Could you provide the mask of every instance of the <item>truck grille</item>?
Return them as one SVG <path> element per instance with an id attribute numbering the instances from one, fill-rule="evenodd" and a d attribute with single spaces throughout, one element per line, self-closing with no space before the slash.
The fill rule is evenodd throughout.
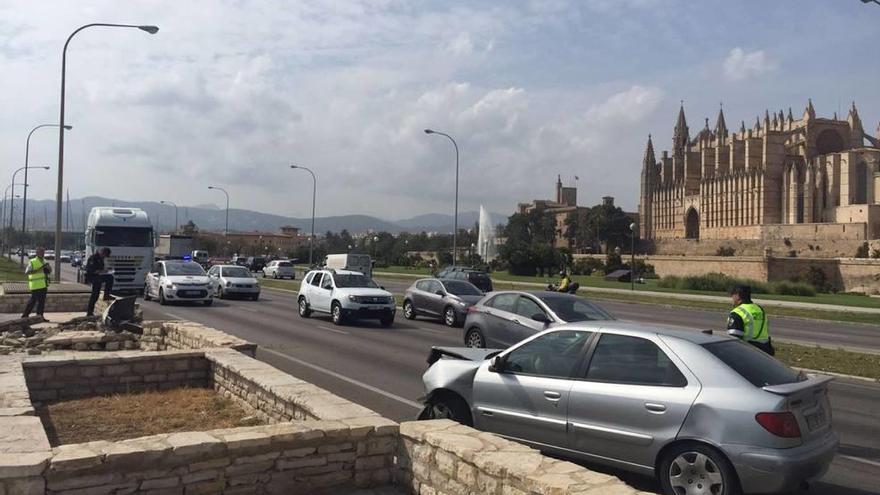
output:
<path id="1" fill-rule="evenodd" d="M 138 268 L 142 266 L 143 260 L 143 256 L 111 256 L 105 260 L 106 267 L 114 269 L 114 282 L 134 282 Z"/>

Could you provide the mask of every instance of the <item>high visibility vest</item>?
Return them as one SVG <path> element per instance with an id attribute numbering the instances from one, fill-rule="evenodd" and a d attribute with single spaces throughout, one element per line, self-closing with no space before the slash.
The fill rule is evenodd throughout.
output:
<path id="1" fill-rule="evenodd" d="M 764 310 L 756 304 L 752 303 L 744 303 L 733 309 L 732 313 L 736 314 L 742 319 L 744 326 L 744 334 L 742 339 L 747 342 L 754 341 L 762 343 L 768 342 L 769 338 L 769 324 Z"/>
<path id="2" fill-rule="evenodd" d="M 45 262 L 35 257 L 29 261 L 31 272 L 27 274 L 28 280 L 28 286 L 30 291 L 38 290 L 47 288 L 48 284 L 47 277 L 43 270 Z"/>

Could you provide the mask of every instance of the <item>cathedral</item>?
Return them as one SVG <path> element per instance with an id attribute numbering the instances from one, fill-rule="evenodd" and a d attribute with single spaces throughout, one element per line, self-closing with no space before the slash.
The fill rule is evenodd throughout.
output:
<path id="1" fill-rule="evenodd" d="M 666 150 L 658 161 L 649 135 L 641 175 L 639 218 L 640 237 L 645 240 L 682 239 L 744 239 L 789 238 L 870 240 L 880 238 L 880 128 L 876 137 L 866 134 L 854 102 L 846 119 L 817 117 L 811 100 L 797 121 L 791 112 L 766 113 L 748 130 L 743 122 L 737 132 L 729 132 L 722 109 L 712 130 L 707 119 L 703 129 L 691 138 L 682 104 L 674 130 L 671 154 Z"/>

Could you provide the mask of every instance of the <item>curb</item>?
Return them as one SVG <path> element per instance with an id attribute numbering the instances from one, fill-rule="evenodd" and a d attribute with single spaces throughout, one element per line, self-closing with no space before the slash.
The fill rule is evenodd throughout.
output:
<path id="1" fill-rule="evenodd" d="M 834 372 L 805 368 L 795 367 L 791 367 L 793 369 L 807 373 L 819 374 L 831 376 L 856 380 L 861 381 L 873 383 L 880 383 L 880 379 L 876 379 L 868 377 L 838 373 Z"/>

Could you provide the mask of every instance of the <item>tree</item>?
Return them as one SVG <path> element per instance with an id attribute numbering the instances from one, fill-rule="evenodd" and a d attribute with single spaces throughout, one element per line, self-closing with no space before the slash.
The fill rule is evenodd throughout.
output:
<path id="1" fill-rule="evenodd" d="M 508 265 L 511 273 L 521 275 L 535 275 L 538 271 L 543 277 L 545 270 L 552 271 L 553 267 L 558 267 L 561 260 L 560 253 L 551 246 L 555 236 L 555 228 L 554 219 L 538 208 L 527 213 L 517 213 L 509 217 L 508 223 L 504 230 L 504 235 L 507 239 L 506 243 L 501 247 L 499 255 Z"/>
<path id="2" fill-rule="evenodd" d="M 199 230 L 196 224 L 190 219 L 181 229 L 182 234 L 186 235 L 190 235 L 190 236 L 198 234 Z"/>

